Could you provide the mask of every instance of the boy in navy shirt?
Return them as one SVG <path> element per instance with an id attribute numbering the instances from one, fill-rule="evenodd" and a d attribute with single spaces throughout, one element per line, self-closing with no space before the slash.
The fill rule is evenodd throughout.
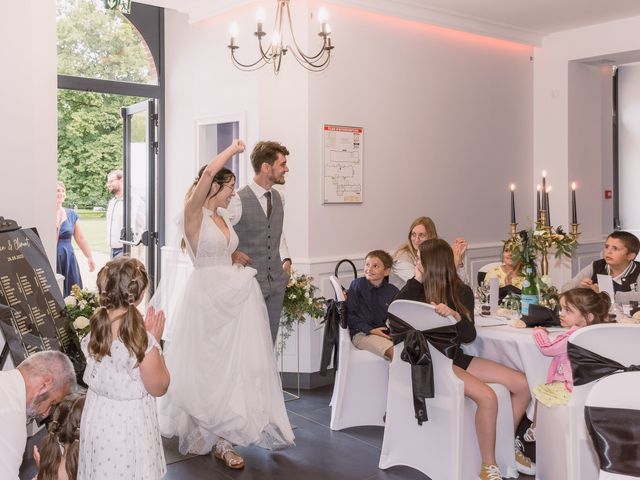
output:
<path id="1" fill-rule="evenodd" d="M 365 260 L 364 276 L 353 280 L 348 291 L 347 301 L 348 323 L 352 342 L 356 348 L 369 351 L 390 361 L 393 354 L 393 345 L 386 325 L 387 313 L 389 305 L 395 298 L 399 290 L 384 279 L 390 274 L 393 262 L 392 257 L 384 250 L 375 250 L 368 253 Z"/>

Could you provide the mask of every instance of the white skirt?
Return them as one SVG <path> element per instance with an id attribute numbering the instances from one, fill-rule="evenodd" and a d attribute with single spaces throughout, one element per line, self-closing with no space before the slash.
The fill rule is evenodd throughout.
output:
<path id="1" fill-rule="evenodd" d="M 165 358 L 171 377 L 168 393 L 158 401 L 160 429 L 164 437 L 179 436 L 179 449 L 181 453 L 208 453 L 220 437 L 242 446 L 253 444 L 269 449 L 281 449 L 294 445 L 294 437 L 285 408 L 265 303 L 253 269 L 236 266 L 195 268 L 188 280 L 171 322 L 171 334 L 165 345 Z"/>

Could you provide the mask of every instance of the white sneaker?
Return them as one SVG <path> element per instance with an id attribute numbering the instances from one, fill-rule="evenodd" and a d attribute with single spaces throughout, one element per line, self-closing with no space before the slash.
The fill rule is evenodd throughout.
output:
<path id="1" fill-rule="evenodd" d="M 531 461 L 531 459 L 523 454 L 520 450 L 516 449 L 515 451 L 516 467 L 517 471 L 523 474 L 530 475 L 535 475 L 535 463 Z"/>

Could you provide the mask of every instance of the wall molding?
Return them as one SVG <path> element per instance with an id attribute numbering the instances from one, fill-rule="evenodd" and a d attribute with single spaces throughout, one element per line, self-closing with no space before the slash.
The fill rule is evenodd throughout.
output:
<path id="1" fill-rule="evenodd" d="M 329 2 L 339 5 L 345 5 L 384 15 L 396 17 L 442 27 L 534 46 L 541 46 L 545 33 L 527 29 L 470 15 L 463 14 L 449 10 L 426 6 L 419 0 L 377 0 L 373 2 L 369 0 L 329 0 Z M 216 2 L 209 2 L 177 0 L 150 0 L 149 3 L 177 10 L 188 15 L 190 23 L 196 23 L 231 11 L 240 7 L 245 7 L 255 3 L 255 0 L 220 0 Z"/>

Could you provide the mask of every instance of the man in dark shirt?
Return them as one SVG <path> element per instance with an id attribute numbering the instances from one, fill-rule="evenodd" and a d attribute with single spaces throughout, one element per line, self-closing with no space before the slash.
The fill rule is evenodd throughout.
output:
<path id="1" fill-rule="evenodd" d="M 365 276 L 355 279 L 350 286 L 347 298 L 347 318 L 352 342 L 356 348 L 367 350 L 388 360 L 392 360 L 393 352 L 393 345 L 386 325 L 387 313 L 389 305 L 396 297 L 398 290 L 395 286 L 385 281 L 385 277 L 389 275 L 394 260 L 386 251 L 374 250 L 366 255 L 364 271 Z"/>

